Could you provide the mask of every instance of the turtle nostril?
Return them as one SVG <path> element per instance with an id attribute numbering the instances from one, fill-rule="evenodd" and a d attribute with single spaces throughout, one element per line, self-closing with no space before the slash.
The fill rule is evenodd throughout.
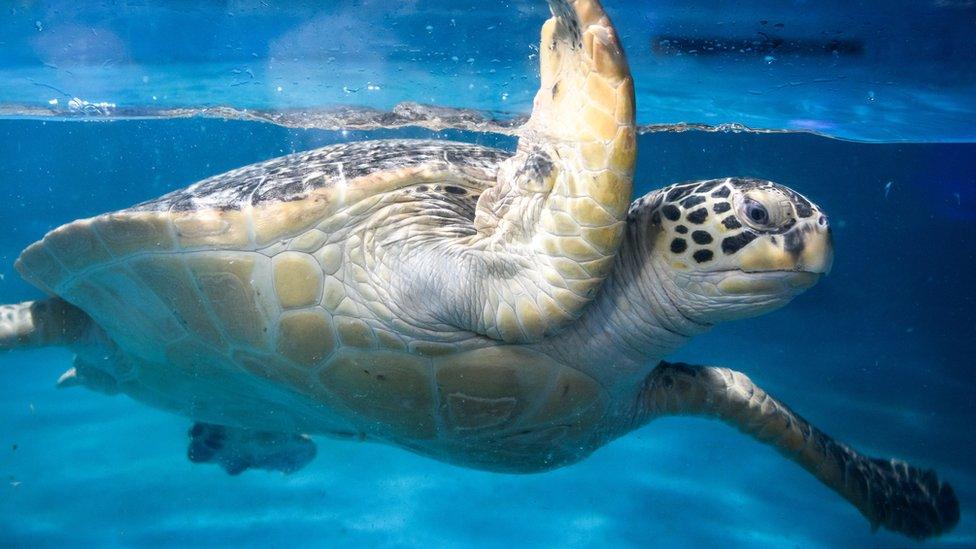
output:
<path id="1" fill-rule="evenodd" d="M 822 227 L 827 227 L 828 225 L 828 221 L 826 217 L 827 216 L 821 215 L 818 220 L 818 224 Z"/>

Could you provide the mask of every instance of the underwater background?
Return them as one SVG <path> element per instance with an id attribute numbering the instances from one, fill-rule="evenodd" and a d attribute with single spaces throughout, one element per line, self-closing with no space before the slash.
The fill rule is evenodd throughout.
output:
<path id="1" fill-rule="evenodd" d="M 827 433 L 871 456 L 899 458 L 935 470 L 956 489 L 963 513 L 956 529 L 926 545 L 976 547 L 976 47 L 976 5 L 966 0 L 911 2 L 701 2 L 605 0 L 634 68 L 641 125 L 636 186 L 638 195 L 676 181 L 738 175 L 771 179 L 800 191 L 827 211 L 834 230 L 836 257 L 832 273 L 784 309 L 759 318 L 720 325 L 675 354 L 674 359 L 737 368 Z M 0 21 L 0 303 L 40 297 L 12 268 L 21 249 L 62 223 L 135 204 L 234 167 L 337 142 L 379 138 L 432 137 L 514 148 L 511 121 L 528 112 L 537 81 L 536 40 L 547 9 L 541 0 L 497 3 L 419 0 L 402 2 L 296 2 L 132 3 L 14 2 L 3 5 Z M 404 546 L 909 547 L 916 542 L 869 526 L 854 508 L 792 462 L 722 423 L 694 418 L 663 418 L 614 442 L 581 463 L 548 473 L 522 476 L 478 472 L 438 463 L 386 445 L 318 439 L 318 458 L 291 476 L 252 470 L 233 478 L 217 467 L 191 464 L 186 457 L 190 421 L 139 404 L 78 389 L 55 390 L 54 381 L 71 363 L 70 352 L 52 349 L 0 354 L 0 546 Z"/>

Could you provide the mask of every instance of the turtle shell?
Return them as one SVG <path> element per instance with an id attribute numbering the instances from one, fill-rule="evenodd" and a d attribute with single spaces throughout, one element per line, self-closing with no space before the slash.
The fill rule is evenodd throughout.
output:
<path id="1" fill-rule="evenodd" d="M 510 153 L 470 144 L 422 141 L 380 141 L 337 145 L 300 153 L 231 171 L 126 210 L 74 222 L 54 230 L 24 251 L 16 266 L 28 280 L 85 310 L 122 352 L 109 372 L 123 391 L 143 401 L 209 422 L 278 431 L 355 434 L 388 440 L 446 460 L 487 468 L 537 468 L 577 459 L 603 413 L 604 392 L 592 378 L 527 346 L 507 345 L 466 332 L 414 331 L 394 314 L 378 289 L 366 284 L 367 218 L 387 223 L 381 209 L 431 212 L 432 225 L 410 225 L 411 230 L 446 230 L 471 234 L 478 195 L 494 182 L 497 167 Z M 401 222 L 415 223 L 408 212 Z"/>

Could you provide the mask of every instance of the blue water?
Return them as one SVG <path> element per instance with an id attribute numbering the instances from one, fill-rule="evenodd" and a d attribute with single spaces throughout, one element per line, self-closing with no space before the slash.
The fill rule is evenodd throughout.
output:
<path id="1" fill-rule="evenodd" d="M 528 544 L 542 546 L 660 545 L 667 546 L 901 546 L 907 541 L 884 531 L 874 535 L 855 509 L 777 453 L 721 424 L 695 419 L 662 419 L 608 446 L 578 465 L 535 476 L 498 475 L 451 467 L 382 445 L 320 440 L 318 460 L 291 477 L 254 471 L 233 478 L 214 466 L 192 465 L 185 457 L 189 421 L 141 406 L 123 397 L 107 397 L 79 389 L 56 390 L 53 382 L 71 361 L 67 351 L 10 352 L 0 359 L 0 541 L 18 544 L 243 544 L 383 546 Z M 806 193 L 830 213 L 836 232 L 837 259 L 831 276 L 785 309 L 762 318 L 720 326 L 679 353 L 677 359 L 739 368 L 829 433 L 874 456 L 896 456 L 937 470 L 956 487 L 964 511 L 958 528 L 932 544 L 976 545 L 976 442 L 972 343 L 976 334 L 976 288 L 972 286 L 976 248 L 976 146 L 945 144 L 860 144 L 801 134 L 745 134 L 689 132 L 642 135 L 637 182 L 640 194 L 670 181 L 742 173 L 780 181 Z M 338 141 L 397 136 L 451 138 L 511 148 L 512 138 L 487 134 L 409 130 L 363 133 L 290 130 L 267 124 L 208 120 L 77 122 L 0 121 L 0 173 L 4 173 L 0 217 L 8 228 L 0 234 L 0 301 L 12 302 L 37 296 L 10 267 L 20 249 L 61 222 L 132 204 L 228 168 Z"/>
<path id="2" fill-rule="evenodd" d="M 640 136 L 637 194 L 677 181 L 735 175 L 767 178 L 794 187 L 824 207 L 835 231 L 836 260 L 831 275 L 784 309 L 763 317 L 719 326 L 680 351 L 675 359 L 739 369 L 829 434 L 872 456 L 897 457 L 937 471 L 955 487 L 963 512 L 958 528 L 928 545 L 976 547 L 976 382 L 973 348 L 976 337 L 976 56 L 971 35 L 976 9 L 970 1 L 906 2 L 607 2 L 635 68 L 641 123 L 738 123 L 769 129 L 811 129 L 823 133 L 657 132 Z M 215 466 L 191 464 L 186 457 L 189 420 L 84 389 L 55 390 L 54 381 L 72 362 L 69 352 L 52 349 L 0 354 L 0 546 L 140 546 L 731 547 L 901 547 L 915 544 L 886 530 L 875 533 L 853 507 L 778 453 L 718 422 L 686 418 L 660 419 L 562 470 L 527 476 L 491 474 L 446 465 L 378 444 L 318 440 L 318 459 L 292 476 L 252 470 L 233 478 Z M 208 118 L 129 120 L 116 116 L 121 110 L 224 105 L 277 112 L 349 105 L 387 109 L 404 100 L 518 114 L 528 112 L 536 79 L 532 46 L 545 11 L 542 2 L 470 3 L 431 0 L 388 5 L 380 2 L 190 4 L 150 2 L 78 7 L 72 2 L 26 3 L 2 7 L 0 34 L 0 304 L 39 297 L 12 269 L 20 250 L 61 223 L 132 205 L 230 168 L 336 142 L 389 137 L 435 137 L 513 148 L 511 136 L 453 130 L 434 132 L 417 128 L 333 131 Z M 793 54 L 654 52 L 655 36 L 753 41 L 759 31 L 799 42 Z M 87 120 L 63 120 L 72 97 L 116 106 L 86 112 Z M 849 53 L 811 53 L 810 39 L 840 39 Z"/>

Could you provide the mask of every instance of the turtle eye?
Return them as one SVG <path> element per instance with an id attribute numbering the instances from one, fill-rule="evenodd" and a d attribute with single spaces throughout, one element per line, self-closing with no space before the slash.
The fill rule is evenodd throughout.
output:
<path id="1" fill-rule="evenodd" d="M 756 225 L 765 226 L 769 224 L 770 218 L 768 210 L 760 202 L 748 197 L 744 201 L 743 206 L 743 210 L 749 221 Z"/>

